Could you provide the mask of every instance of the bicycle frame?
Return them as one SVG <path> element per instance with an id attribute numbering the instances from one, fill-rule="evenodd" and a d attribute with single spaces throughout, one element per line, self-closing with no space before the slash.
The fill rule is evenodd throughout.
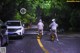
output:
<path id="1" fill-rule="evenodd" d="M 42 37 L 42 30 L 39 30 L 38 40 L 39 39 L 43 38 Z"/>
<path id="2" fill-rule="evenodd" d="M 52 31 L 51 34 L 51 41 L 54 41 L 55 39 L 56 38 L 54 33 L 56 32 L 54 31 Z"/>

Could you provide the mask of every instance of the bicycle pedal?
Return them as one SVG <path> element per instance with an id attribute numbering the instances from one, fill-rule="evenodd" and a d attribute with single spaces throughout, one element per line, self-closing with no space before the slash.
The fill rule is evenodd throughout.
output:
<path id="1" fill-rule="evenodd" d="M 52 37 L 51 40 L 54 41 L 54 37 Z"/>

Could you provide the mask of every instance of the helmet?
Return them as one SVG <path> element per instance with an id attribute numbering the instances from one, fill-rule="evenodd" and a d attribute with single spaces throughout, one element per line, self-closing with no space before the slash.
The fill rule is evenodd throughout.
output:
<path id="1" fill-rule="evenodd" d="M 55 20 L 56 19 L 52 19 L 53 23 Z"/>
<path id="2" fill-rule="evenodd" d="M 42 22 L 41 18 L 39 21 L 40 22 Z"/>

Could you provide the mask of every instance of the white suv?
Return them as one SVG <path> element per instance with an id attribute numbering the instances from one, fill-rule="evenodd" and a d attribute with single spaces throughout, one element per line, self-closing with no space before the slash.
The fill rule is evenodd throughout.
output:
<path id="1" fill-rule="evenodd" d="M 24 32 L 24 27 L 21 21 L 17 20 L 9 20 L 5 23 L 7 27 L 7 30 L 6 35 L 19 35 L 23 36 Z"/>

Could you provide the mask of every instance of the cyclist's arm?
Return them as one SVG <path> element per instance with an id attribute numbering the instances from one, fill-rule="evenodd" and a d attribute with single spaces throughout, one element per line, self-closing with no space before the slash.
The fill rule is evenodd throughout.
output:
<path id="1" fill-rule="evenodd" d="M 44 28 L 44 23 L 43 26 Z"/>
<path id="2" fill-rule="evenodd" d="M 49 26 L 50 28 L 52 26 L 52 22 Z"/>

